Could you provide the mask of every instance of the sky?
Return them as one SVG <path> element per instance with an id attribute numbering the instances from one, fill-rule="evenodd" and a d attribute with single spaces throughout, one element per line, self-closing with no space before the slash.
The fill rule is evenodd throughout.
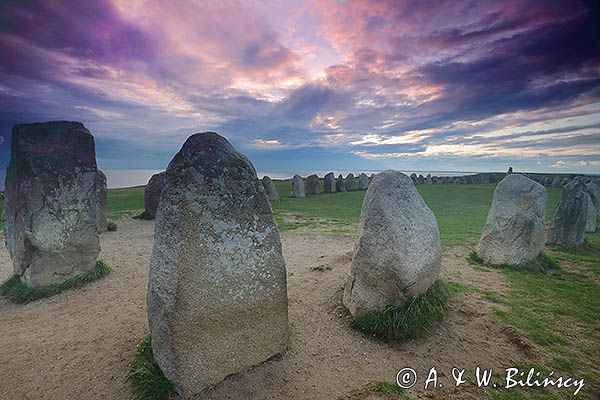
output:
<path id="1" fill-rule="evenodd" d="M 0 169 L 8 165 L 11 128 L 14 124 L 62 119 L 82 121 L 95 136 L 98 164 L 103 169 L 163 169 L 191 133 L 218 131 L 251 159 L 258 171 L 390 169 L 448 171 L 505 171 L 510 164 L 518 171 L 600 173 L 600 12 L 597 0 L 505 0 L 501 1 L 415 0 L 202 1 L 162 0 L 0 0 Z"/>

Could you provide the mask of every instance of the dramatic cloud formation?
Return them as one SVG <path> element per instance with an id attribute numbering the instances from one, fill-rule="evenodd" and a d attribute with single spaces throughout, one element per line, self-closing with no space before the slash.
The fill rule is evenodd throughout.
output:
<path id="1" fill-rule="evenodd" d="M 14 123 L 57 119 L 82 120 L 96 136 L 101 168 L 163 168 L 188 134 L 204 130 L 218 130 L 250 156 L 259 170 L 359 169 L 504 170 L 509 163 L 519 170 L 600 172 L 600 12 L 596 2 L 580 0 L 435 1 L 431 0 L 329 0 L 268 2 L 156 0 L 57 1 L 25 0 L 3 2 L 0 8 L 0 167 L 7 165 L 10 130 Z"/>

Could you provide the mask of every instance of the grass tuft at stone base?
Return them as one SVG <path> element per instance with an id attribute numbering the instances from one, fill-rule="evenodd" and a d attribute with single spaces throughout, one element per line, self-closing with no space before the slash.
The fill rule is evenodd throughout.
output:
<path id="1" fill-rule="evenodd" d="M 129 373 L 128 377 L 132 380 L 135 388 L 135 400 L 161 400 L 168 399 L 174 392 L 174 388 L 171 382 L 165 377 L 154 359 L 151 344 L 151 337 L 148 335 L 141 340 L 136 349 L 133 360 L 129 366 Z"/>
<path id="2" fill-rule="evenodd" d="M 364 396 L 367 396 L 373 393 L 385 395 L 395 395 L 394 397 L 399 399 L 408 400 L 414 399 L 406 393 L 404 389 L 403 389 L 395 383 L 384 381 L 376 381 L 370 383 L 364 387 L 361 394 Z"/>
<path id="3" fill-rule="evenodd" d="M 39 299 L 53 296 L 67 290 L 84 285 L 91 282 L 99 279 L 105 276 L 113 270 L 109 266 L 104 260 L 98 260 L 94 269 L 88 272 L 72 277 L 61 283 L 52 285 L 38 287 L 30 286 L 20 281 L 20 277 L 15 275 L 0 286 L 0 295 L 7 298 L 16 303 L 28 303 Z"/>
<path id="4" fill-rule="evenodd" d="M 155 218 L 153 217 L 145 211 L 143 211 L 143 212 L 139 214 L 132 217 L 133 219 L 146 220 L 154 220 Z"/>
<path id="5" fill-rule="evenodd" d="M 391 306 L 382 311 L 368 313 L 356 316 L 352 324 L 353 328 L 371 336 L 386 340 L 402 340 L 420 338 L 429 334 L 437 322 L 445 316 L 450 295 L 446 284 L 440 280 L 432 284 L 426 292 L 411 299 L 401 307 Z"/>
<path id="6" fill-rule="evenodd" d="M 117 231 L 118 227 L 118 225 L 114 222 L 111 221 L 107 223 L 107 231 L 112 232 Z"/>

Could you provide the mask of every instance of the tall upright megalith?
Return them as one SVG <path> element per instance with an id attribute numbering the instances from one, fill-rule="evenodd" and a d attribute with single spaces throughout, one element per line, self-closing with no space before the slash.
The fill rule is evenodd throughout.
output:
<path id="1" fill-rule="evenodd" d="M 389 306 L 401 306 L 412 296 L 425 292 L 438 276 L 441 265 L 441 249 L 439 229 L 434 214 L 427 206 L 409 177 L 397 171 L 390 170 L 377 174 L 370 184 L 363 201 L 358 234 L 356 239 L 350 277 L 345 287 L 343 303 L 353 316 L 383 309 Z"/>
<path id="2" fill-rule="evenodd" d="M 94 138 L 81 122 L 54 121 L 41 123 L 15 125 L 12 132 L 11 147 L 11 157 L 6 176 L 4 221 L 5 239 L 13 264 L 14 274 L 19 276 L 24 283 L 35 286 L 40 286 L 58 283 L 94 268 L 100 250 L 98 231 L 98 225 L 103 217 L 101 178 L 96 165 Z"/>
<path id="3" fill-rule="evenodd" d="M 271 178 L 270 177 L 265 175 L 262 179 L 262 183 L 265 190 L 268 198 L 270 202 L 280 201 L 279 200 L 279 195 L 275 186 Z"/>
<path id="4" fill-rule="evenodd" d="M 346 186 L 345 181 L 342 175 L 340 173 L 338 177 L 336 180 L 336 191 L 339 192 L 346 192 Z"/>
<path id="5" fill-rule="evenodd" d="M 165 171 L 152 175 L 145 188 L 144 193 L 144 204 L 145 212 L 148 217 L 155 218 L 156 216 L 161 194 L 165 183 Z"/>
<path id="6" fill-rule="evenodd" d="M 279 236 L 269 201 L 250 161 L 225 139 L 212 131 L 190 136 L 168 166 L 155 226 L 155 240 L 150 263 L 148 294 L 148 316 L 154 357 L 162 371 L 184 398 L 190 398 L 232 374 L 242 372 L 286 350 L 289 336 L 287 309 L 286 270 Z"/>
<path id="7" fill-rule="evenodd" d="M 369 185 L 369 178 L 365 173 L 361 173 L 359 176 L 359 182 L 358 186 L 359 190 L 367 190 Z"/>
<path id="8" fill-rule="evenodd" d="M 313 195 L 314 195 L 320 194 L 320 186 L 319 177 L 315 174 L 308 176 L 306 180 L 305 190 L 306 194 Z"/>
<path id="9" fill-rule="evenodd" d="M 333 172 L 330 172 L 324 176 L 324 193 L 335 193 L 336 191 L 336 183 L 335 176 Z"/>
<path id="10" fill-rule="evenodd" d="M 305 188 L 304 181 L 302 177 L 298 175 L 294 175 L 292 179 L 292 188 L 291 197 L 300 198 L 306 197 L 305 196 Z"/>
<path id="11" fill-rule="evenodd" d="M 356 184 L 354 175 L 351 173 L 349 173 L 346 177 L 344 181 L 344 183 L 346 191 L 352 191 L 356 190 Z"/>
<path id="12" fill-rule="evenodd" d="M 586 197 L 586 187 L 583 180 L 573 179 L 565 187 L 561 195 L 560 201 L 556 207 L 552 220 L 548 229 L 547 239 L 547 243 L 563 246 L 569 248 L 577 248 L 582 246 L 584 238 L 585 229 L 588 217 L 588 208 L 590 203 Z"/>
<path id="13" fill-rule="evenodd" d="M 497 265 L 523 265 L 535 259 L 544 250 L 544 225 L 547 196 L 546 188 L 538 183 L 520 174 L 508 174 L 496 187 L 484 229 L 476 251 L 486 264 Z"/>

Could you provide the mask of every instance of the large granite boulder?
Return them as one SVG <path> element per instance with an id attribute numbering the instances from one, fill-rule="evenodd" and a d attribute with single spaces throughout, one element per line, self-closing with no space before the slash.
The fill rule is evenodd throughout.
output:
<path id="1" fill-rule="evenodd" d="M 594 208 L 596 215 L 600 215 L 600 186 L 597 184 L 593 182 L 586 184 L 586 191 L 591 198 Z"/>
<path id="2" fill-rule="evenodd" d="M 336 181 L 335 176 L 333 172 L 330 172 L 324 176 L 324 193 L 335 193 L 336 191 Z"/>
<path id="3" fill-rule="evenodd" d="M 319 177 L 315 174 L 308 176 L 306 180 L 306 194 L 311 195 L 316 195 L 320 194 L 320 186 Z"/>
<path id="4" fill-rule="evenodd" d="M 547 235 L 547 243 L 563 246 L 569 248 L 578 248 L 583 244 L 585 228 L 588 215 L 588 202 L 586 198 L 586 187 L 582 180 L 575 179 L 565 186 L 549 227 Z"/>
<path id="5" fill-rule="evenodd" d="M 547 199 L 546 189 L 538 183 L 520 174 L 508 174 L 496 187 L 491 206 L 483 232 L 476 251 L 486 264 L 495 265 L 523 265 L 535 259 L 544 250 L 544 222 Z"/>
<path id="6" fill-rule="evenodd" d="M 437 279 L 441 265 L 441 250 L 439 229 L 434 214 L 427 206 L 409 177 L 397 171 L 389 170 L 376 175 L 365 194 L 351 268 L 351 274 L 345 287 L 343 304 L 354 316 L 373 311 L 381 310 L 391 305 L 400 307 L 412 296 L 425 292 L 432 283 Z"/>
<path id="7" fill-rule="evenodd" d="M 586 208 L 587 208 L 586 224 L 585 228 L 585 232 L 595 232 L 597 227 L 597 217 L 596 210 L 590 195 L 586 191 L 585 197 L 588 204 Z"/>
<path id="8" fill-rule="evenodd" d="M 337 179 L 336 182 L 336 191 L 339 192 L 346 192 L 347 190 L 346 191 L 345 181 L 342 175 L 340 174 Z"/>
<path id="9" fill-rule="evenodd" d="M 103 217 L 102 203 L 102 180 L 96 165 L 94 138 L 81 122 L 56 121 L 41 123 L 15 125 L 12 131 L 10 162 L 6 172 L 4 221 L 5 239 L 13 264 L 14 274 L 20 276 L 21 281 L 29 285 L 38 286 L 60 283 L 79 274 L 92 270 L 95 266 L 100 249 L 98 231 L 98 225 Z"/>
<path id="10" fill-rule="evenodd" d="M 242 372 L 286 350 L 289 336 L 285 265 L 279 236 L 270 204 L 253 166 L 245 156 L 236 151 L 227 140 L 215 133 L 205 132 L 190 136 L 168 166 L 155 226 L 155 238 L 150 264 L 148 291 L 148 317 L 154 357 L 158 365 L 183 398 L 191 398 L 230 375 Z"/>
<path id="11" fill-rule="evenodd" d="M 99 233 L 105 232 L 108 228 L 108 222 L 106 216 L 107 194 L 107 179 L 105 175 L 102 171 L 98 169 L 96 173 L 96 194 L 100 208 L 97 215 L 97 229 Z"/>
<path id="12" fill-rule="evenodd" d="M 264 188 L 267 195 L 268 200 L 271 202 L 279 201 L 279 196 L 276 188 L 273 182 L 269 176 L 264 176 L 262 179 L 262 184 Z"/>
<path id="13" fill-rule="evenodd" d="M 144 201 L 145 213 L 150 217 L 155 218 L 156 216 L 161 194 L 165 183 L 165 171 L 152 175 L 145 188 L 144 193 Z"/>
<path id="14" fill-rule="evenodd" d="M 302 177 L 298 175 L 294 175 L 292 179 L 292 191 L 290 196 L 293 197 L 297 198 L 301 198 L 305 197 L 305 189 L 304 182 Z"/>
<path id="15" fill-rule="evenodd" d="M 351 173 L 349 173 L 346 177 L 344 181 L 346 191 L 352 191 L 356 190 L 356 184 L 354 175 Z"/>
<path id="16" fill-rule="evenodd" d="M 361 173 L 359 176 L 359 181 L 358 186 L 359 190 L 367 190 L 369 185 L 369 178 L 365 173 Z"/>

